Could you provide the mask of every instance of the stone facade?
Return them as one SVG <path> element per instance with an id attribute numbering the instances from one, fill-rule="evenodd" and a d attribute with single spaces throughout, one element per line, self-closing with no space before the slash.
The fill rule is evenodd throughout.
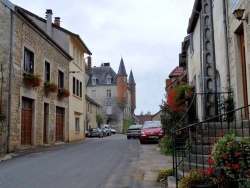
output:
<path id="1" fill-rule="evenodd" d="M 46 95 L 43 88 L 44 84 L 45 65 L 45 61 L 49 62 L 50 66 L 50 76 L 51 82 L 58 83 L 58 73 L 60 69 L 64 76 L 64 87 L 68 89 L 69 87 L 68 77 L 69 73 L 69 62 L 72 58 L 53 41 L 49 39 L 46 33 L 42 32 L 40 28 L 29 20 L 22 11 L 17 8 L 15 12 L 13 12 L 13 36 L 5 36 L 10 40 L 8 42 L 3 40 L 0 41 L 0 46 L 5 46 L 5 51 L 7 52 L 11 51 L 12 55 L 1 56 L 0 61 L 4 63 L 4 73 L 3 71 L 4 82 L 1 93 L 2 93 L 2 111 L 6 116 L 10 115 L 11 122 L 7 122 L 7 125 L 10 126 L 10 138 L 9 151 L 12 151 L 21 147 L 22 123 L 22 118 L 24 118 L 24 114 L 22 112 L 25 99 L 29 99 L 32 105 L 31 114 L 31 145 L 55 144 L 56 140 L 56 110 L 59 106 L 63 111 L 63 137 L 62 141 L 68 141 L 69 130 L 68 109 L 68 99 L 58 100 L 57 94 L 52 94 Z M 34 58 L 33 67 L 34 73 L 39 75 L 42 79 L 41 87 L 34 88 L 26 86 L 23 81 L 23 78 L 26 73 L 24 69 L 24 53 L 27 48 L 32 53 Z M 0 32 L 2 32 L 8 35 L 11 28 L 10 9 L 1 3 L 0 15 L 5 15 L 5 19 L 0 21 Z M 10 89 L 9 74 L 9 67 L 11 63 L 12 59 L 13 66 L 11 82 L 11 87 Z M 13 50 L 6 44 L 10 44 L 11 37 L 13 37 Z M 45 103 L 47 107 L 48 116 L 45 120 L 44 116 L 45 108 Z M 46 131 L 44 134 L 44 129 L 45 122 L 46 120 Z M 11 109 L 8 109 L 8 104 L 11 104 Z M 11 93 L 10 101 L 8 97 Z M 43 138 L 46 133 L 46 139 Z M 7 29 L 4 32 L 3 29 Z M 6 54 L 1 52 L 0 54 Z"/>

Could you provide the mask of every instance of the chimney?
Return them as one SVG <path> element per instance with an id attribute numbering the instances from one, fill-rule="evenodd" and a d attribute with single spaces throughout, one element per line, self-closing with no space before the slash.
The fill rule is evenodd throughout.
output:
<path id="1" fill-rule="evenodd" d="M 55 19 L 54 20 L 54 24 L 60 27 L 60 17 L 54 17 Z"/>
<path id="2" fill-rule="evenodd" d="M 88 56 L 88 73 L 91 73 L 92 71 L 92 61 L 91 63 L 92 59 L 91 61 L 91 56 Z"/>
<path id="3" fill-rule="evenodd" d="M 46 16 L 47 20 L 46 25 L 46 31 L 49 36 L 51 36 L 52 32 L 52 14 L 53 14 L 51 9 L 47 9 L 46 12 Z"/>

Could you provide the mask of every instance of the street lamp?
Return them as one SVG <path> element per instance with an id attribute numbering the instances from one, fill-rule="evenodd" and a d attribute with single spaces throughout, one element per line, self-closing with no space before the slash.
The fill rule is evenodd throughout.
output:
<path id="1" fill-rule="evenodd" d="M 245 9 L 236 9 L 233 13 L 235 17 L 237 20 L 246 21 L 247 24 L 248 22 L 248 16 L 245 16 L 244 20 L 243 17 L 243 16 Z"/>

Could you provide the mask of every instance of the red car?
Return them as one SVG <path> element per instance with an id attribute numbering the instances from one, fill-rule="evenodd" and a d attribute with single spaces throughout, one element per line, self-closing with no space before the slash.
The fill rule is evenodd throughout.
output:
<path id="1" fill-rule="evenodd" d="M 163 138 L 164 134 L 163 133 L 162 126 L 160 121 L 145 121 L 141 130 L 140 141 L 141 144 L 144 144 L 146 142 L 158 142 L 159 140 L 159 139 Z"/>

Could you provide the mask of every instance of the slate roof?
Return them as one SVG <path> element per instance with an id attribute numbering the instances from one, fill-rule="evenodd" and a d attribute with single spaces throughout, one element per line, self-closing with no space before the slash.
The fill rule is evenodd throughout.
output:
<path id="1" fill-rule="evenodd" d="M 135 82 L 132 70 L 130 71 L 129 80 L 129 84 L 135 84 Z"/>
<path id="2" fill-rule="evenodd" d="M 92 85 L 92 78 L 94 77 L 98 79 L 98 83 L 95 85 L 107 85 L 106 80 L 106 79 L 109 74 L 112 79 L 111 85 L 112 84 L 117 84 L 117 75 L 114 71 L 110 66 L 103 66 L 103 65 L 99 67 L 92 67 L 92 70 L 90 78 L 87 85 Z"/>
<path id="3" fill-rule="evenodd" d="M 123 60 L 123 58 L 121 58 L 120 64 L 117 76 L 127 76 L 125 77 L 129 76 L 127 75 Z"/>

